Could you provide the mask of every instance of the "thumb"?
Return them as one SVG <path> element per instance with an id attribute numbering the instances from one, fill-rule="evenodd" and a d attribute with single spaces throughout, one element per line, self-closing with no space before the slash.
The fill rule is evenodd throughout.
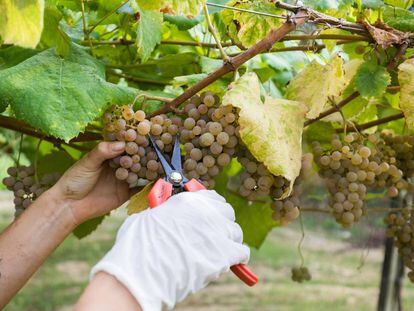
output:
<path id="1" fill-rule="evenodd" d="M 121 154 L 125 149 L 125 142 L 121 141 L 116 142 L 101 142 L 91 151 L 85 156 L 81 159 L 80 164 L 89 170 L 99 170 L 105 160 L 111 159 Z"/>

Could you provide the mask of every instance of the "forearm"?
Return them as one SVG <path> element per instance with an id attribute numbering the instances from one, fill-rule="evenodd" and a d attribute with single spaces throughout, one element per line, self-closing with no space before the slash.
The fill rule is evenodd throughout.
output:
<path id="1" fill-rule="evenodd" d="M 92 280 L 82 295 L 75 308 L 75 311 L 85 311 L 94 310 L 107 311 L 111 310 L 136 311 L 140 311 L 142 310 L 138 302 L 124 286 L 113 276 L 104 272 L 99 272 Z"/>
<path id="2" fill-rule="evenodd" d="M 71 209 L 68 205 L 63 202 L 56 200 L 51 190 L 40 197 L 14 222 L 0 235 L 0 309 L 2 309 L 21 288 L 46 259 L 74 228 L 75 224 Z"/>

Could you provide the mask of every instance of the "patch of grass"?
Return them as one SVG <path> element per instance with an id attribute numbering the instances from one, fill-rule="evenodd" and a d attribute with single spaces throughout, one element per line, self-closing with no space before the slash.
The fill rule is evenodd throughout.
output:
<path id="1" fill-rule="evenodd" d="M 356 248 L 342 238 L 340 232 L 331 230 L 320 230 L 315 223 L 307 234 L 302 249 L 306 262 L 312 274 L 312 281 L 300 285 L 290 280 L 290 268 L 300 264 L 297 246 L 301 233 L 296 223 L 287 228 L 275 228 L 259 251 L 252 248 L 250 266 L 261 278 L 260 283 L 252 288 L 247 287 L 229 273 L 225 275 L 202 291 L 189 297 L 176 308 L 180 311 L 192 311 L 197 310 L 210 311 L 244 311 L 257 310 L 320 311 L 329 310 L 342 311 L 355 310 L 362 311 L 375 310 L 380 279 L 382 256 L 382 249 L 372 249 L 368 253 L 361 271 L 357 269 L 361 262 L 361 256 L 366 250 Z M 87 283 L 89 270 L 112 246 L 116 232 L 125 215 L 117 213 L 112 217 L 108 217 L 94 234 L 80 241 L 72 236 L 68 237 L 39 270 L 22 290 L 4 310 L 15 311 L 28 310 L 32 311 L 67 310 L 75 303 Z M 404 309 L 414 309 L 414 286 L 405 279 L 403 294 Z M 7 225 L 11 218 L 10 214 L 0 213 L 0 230 Z"/>

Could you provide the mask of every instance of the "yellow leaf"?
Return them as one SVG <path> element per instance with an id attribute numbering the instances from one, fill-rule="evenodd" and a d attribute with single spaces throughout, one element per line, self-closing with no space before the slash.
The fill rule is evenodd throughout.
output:
<path id="1" fill-rule="evenodd" d="M 400 107 L 403 112 L 406 119 L 406 124 L 409 129 L 414 129 L 414 59 L 407 59 L 406 61 L 399 65 L 398 70 L 399 68 L 398 77 L 399 83 L 401 88 L 400 93 Z"/>
<path id="2" fill-rule="evenodd" d="M 13 44 L 29 48 L 35 48 L 40 40 L 43 27 L 44 4 L 44 0 L 0 0 L 0 35 L 6 44 Z"/>
<path id="3" fill-rule="evenodd" d="M 127 211 L 128 215 L 138 213 L 148 208 L 148 195 L 152 188 L 154 182 L 151 182 L 146 185 L 143 189 L 134 195 L 130 198 L 130 201 L 127 207 Z"/>
<path id="4" fill-rule="evenodd" d="M 345 87 L 343 64 L 342 59 L 338 56 L 334 56 L 327 64 L 323 65 L 315 61 L 311 63 L 306 67 L 296 76 L 291 80 L 287 88 L 286 95 L 288 99 L 301 102 L 308 106 L 309 110 L 306 117 L 310 119 L 316 118 L 322 111 L 331 106 L 328 98 L 337 96 L 342 92 Z"/>
<path id="5" fill-rule="evenodd" d="M 240 109 L 239 114 L 240 136 L 245 145 L 256 159 L 264 164 L 272 174 L 285 177 L 290 182 L 290 186 L 283 195 L 282 199 L 290 194 L 293 184 L 300 171 L 301 166 L 302 146 L 301 147 L 304 118 L 308 108 L 302 103 L 295 101 L 274 98 L 266 96 L 263 103 L 260 96 L 260 83 L 256 73 L 247 73 L 235 82 L 231 89 L 225 95 L 222 101 L 222 105 L 231 105 Z"/>

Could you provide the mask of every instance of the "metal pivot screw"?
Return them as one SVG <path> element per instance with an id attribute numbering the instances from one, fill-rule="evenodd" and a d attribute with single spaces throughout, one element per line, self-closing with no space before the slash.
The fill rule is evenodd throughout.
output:
<path id="1" fill-rule="evenodd" d="M 180 185 L 183 180 L 183 178 L 182 174 L 176 171 L 174 171 L 170 174 L 169 179 L 169 181 L 173 183 L 175 185 Z"/>

